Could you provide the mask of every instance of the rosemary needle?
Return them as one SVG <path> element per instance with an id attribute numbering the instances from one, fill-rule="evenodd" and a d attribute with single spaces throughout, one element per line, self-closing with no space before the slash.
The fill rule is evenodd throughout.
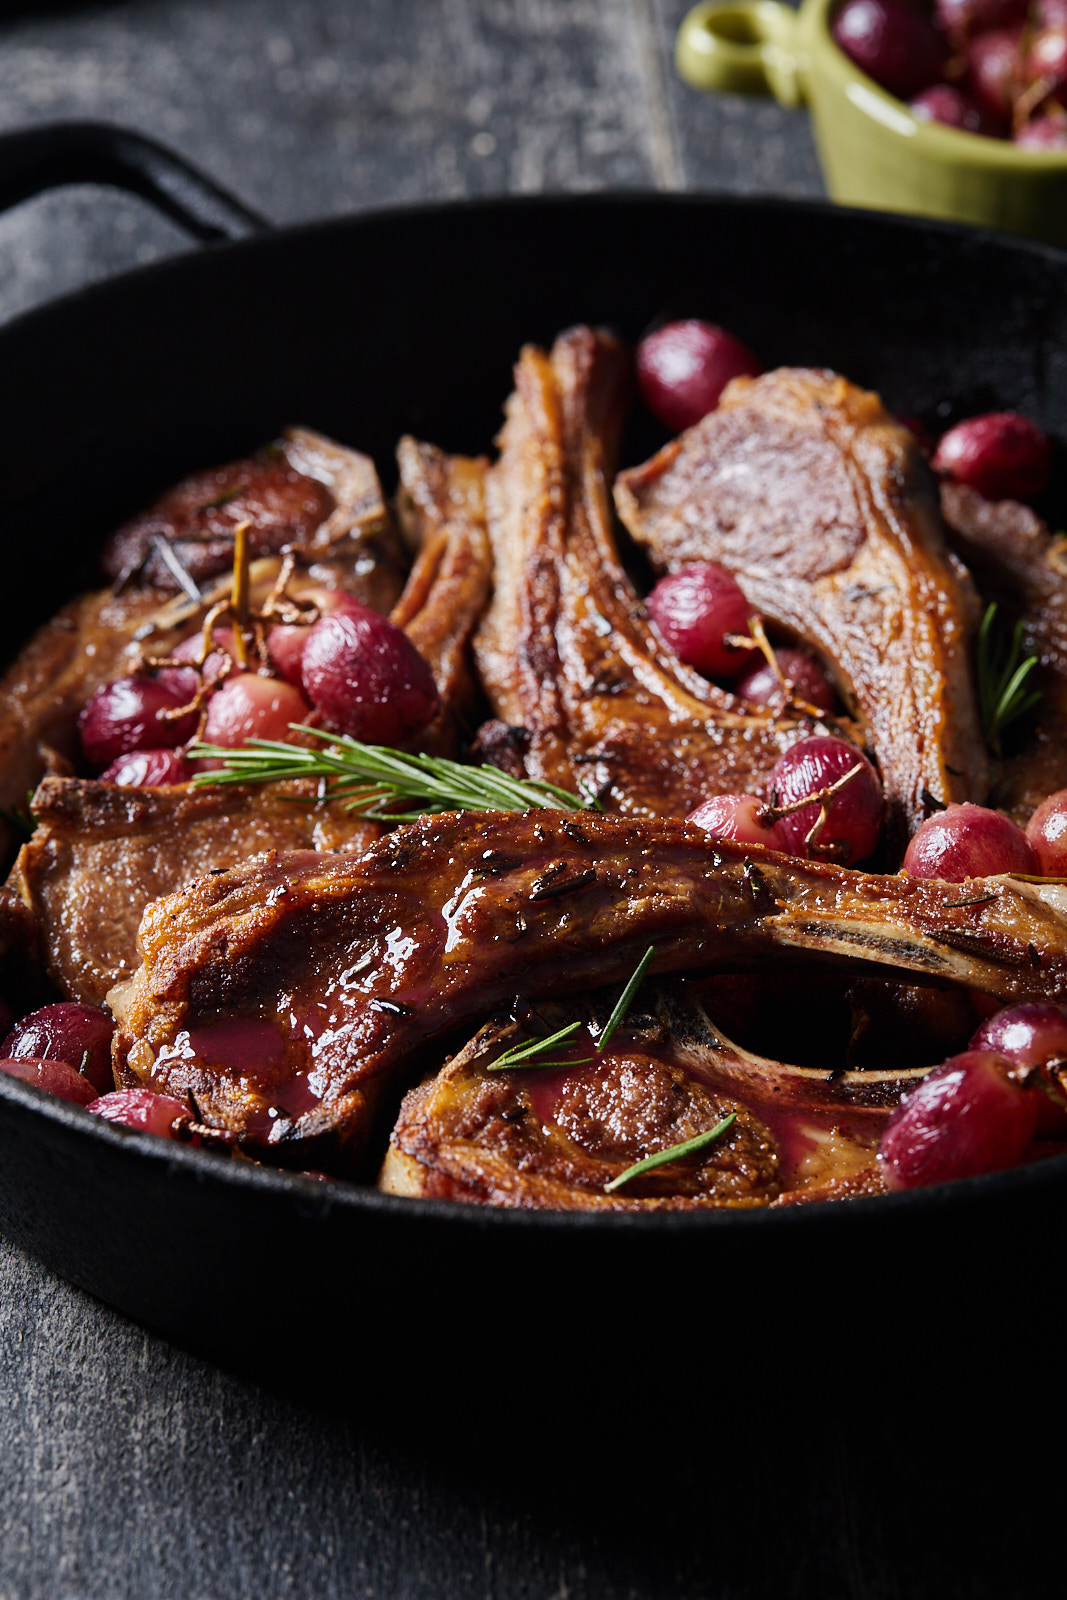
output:
<path id="1" fill-rule="evenodd" d="M 643 979 L 654 954 L 654 946 L 649 946 L 623 991 L 602 1032 L 596 1047 L 598 1051 L 602 1051 L 624 1019 L 635 995 Z"/>
<path id="2" fill-rule="evenodd" d="M 1019 621 L 1010 635 L 997 626 L 997 605 L 993 603 L 986 608 L 979 633 L 976 661 L 976 673 L 980 718 L 987 743 L 994 754 L 1001 754 L 1001 734 L 1038 705 L 1042 697 L 1031 685 L 1032 674 L 1038 662 L 1036 654 L 1024 658 L 1023 621 Z"/>
<path id="3" fill-rule="evenodd" d="M 710 1129 L 690 1139 L 649 1156 L 632 1165 L 604 1186 L 605 1193 L 613 1192 L 629 1181 L 662 1165 L 673 1161 L 703 1148 L 724 1134 L 736 1119 L 738 1113 L 732 1112 Z"/>
<path id="4" fill-rule="evenodd" d="M 541 1039 L 511 1046 L 485 1069 L 489 1071 L 509 1070 L 513 1068 L 586 1064 L 582 1062 L 545 1061 L 541 1058 L 556 1045 L 572 1037 L 582 1027 L 579 1020 L 565 1026 L 551 1035 Z"/>

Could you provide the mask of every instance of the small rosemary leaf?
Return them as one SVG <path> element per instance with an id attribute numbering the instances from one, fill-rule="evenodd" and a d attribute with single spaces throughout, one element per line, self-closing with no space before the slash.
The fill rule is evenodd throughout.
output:
<path id="1" fill-rule="evenodd" d="M 626 1016 L 633 999 L 643 979 L 654 954 L 654 946 L 649 946 L 622 993 L 597 1043 L 597 1051 L 602 1051 Z"/>
<path id="2" fill-rule="evenodd" d="M 542 1065 L 541 1061 L 533 1059 L 543 1055 L 564 1040 L 570 1038 L 581 1029 L 581 1021 L 574 1021 L 549 1036 L 536 1040 L 514 1045 L 505 1050 L 495 1061 L 487 1066 L 486 1070 L 492 1071 L 505 1070 L 518 1065 Z"/>
<path id="3" fill-rule="evenodd" d="M 629 1181 L 651 1170 L 702 1149 L 725 1133 L 737 1118 L 737 1112 L 732 1112 L 712 1128 L 688 1140 L 649 1156 L 631 1166 L 604 1186 L 605 1193 L 613 1192 Z"/>

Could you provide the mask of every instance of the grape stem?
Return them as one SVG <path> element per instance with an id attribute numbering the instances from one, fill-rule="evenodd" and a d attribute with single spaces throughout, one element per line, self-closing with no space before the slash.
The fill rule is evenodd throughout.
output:
<path id="1" fill-rule="evenodd" d="M 724 635 L 725 643 L 733 648 L 760 651 L 777 679 L 784 698 L 784 709 L 793 709 L 820 722 L 827 721 L 826 713 L 798 696 L 793 682 L 786 677 L 775 651 L 767 635 L 762 616 L 756 614 L 749 619 L 750 637 L 733 633 Z"/>
<path id="2" fill-rule="evenodd" d="M 829 819 L 830 802 L 864 768 L 861 760 L 829 785 L 811 794 L 785 804 L 779 804 L 776 797 L 756 815 L 760 823 L 770 827 L 786 816 L 796 813 L 813 804 L 819 804 L 819 813 L 804 839 L 806 850 L 833 860 L 839 849 L 839 845 L 833 842 L 825 846 L 818 843 L 821 833 Z"/>

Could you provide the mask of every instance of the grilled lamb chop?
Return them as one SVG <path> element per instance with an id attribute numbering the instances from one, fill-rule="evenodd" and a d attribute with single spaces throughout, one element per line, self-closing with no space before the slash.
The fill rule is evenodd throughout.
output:
<path id="1" fill-rule="evenodd" d="M 882 1188 L 874 1157 L 884 1122 L 900 1091 L 927 1069 L 881 1074 L 847 1073 L 828 1083 L 827 1072 L 796 1067 L 754 1056 L 729 1041 L 684 991 L 662 989 L 652 1000 L 655 1015 L 626 1028 L 599 1057 L 582 1036 L 568 1048 L 587 1060 L 571 1069 L 486 1070 L 518 1032 L 515 1024 L 488 1024 L 451 1062 L 405 1097 L 378 1183 L 387 1192 L 510 1207 L 597 1210 L 647 1210 L 745 1206 L 876 1192 Z M 612 1193 L 604 1186 L 637 1161 L 705 1132 L 733 1112 L 737 1120 L 721 1137 L 690 1157 L 656 1168 Z M 579 1007 L 539 1007 L 538 1018 L 550 1031 L 571 1020 Z M 588 1031 L 594 1041 L 607 1015 L 606 1007 Z"/>
<path id="2" fill-rule="evenodd" d="M 471 638 L 486 606 L 492 582 L 492 558 L 485 521 L 485 460 L 448 455 L 434 447 L 405 436 L 397 450 L 401 481 L 398 508 L 406 539 L 420 552 L 391 616 L 432 667 L 442 710 L 420 737 L 421 750 L 454 758 L 462 738 L 469 738 L 478 723 L 482 700 L 472 661 Z"/>
<path id="3" fill-rule="evenodd" d="M 1051 534 L 1046 524 L 1028 507 L 1013 501 L 989 502 L 967 486 L 946 482 L 941 489 L 941 502 L 951 544 L 973 572 L 983 598 L 998 601 L 1003 616 L 1023 618 L 1025 651 L 1040 658 L 1034 681 L 1044 697 L 1023 749 L 1000 764 L 993 784 L 992 801 L 1024 824 L 1037 804 L 1048 795 L 1067 786 L 1067 539 Z"/>
<path id="4" fill-rule="evenodd" d="M 316 582 L 348 590 L 376 610 L 387 612 L 400 594 L 404 564 L 372 460 L 305 428 L 290 428 L 258 455 L 194 474 L 166 492 L 156 504 L 124 525 L 108 540 L 103 559 L 104 569 L 114 584 L 145 583 L 171 593 L 183 587 L 165 556 L 170 550 L 198 586 L 231 570 L 234 530 L 240 522 L 251 521 L 250 550 L 253 558 L 271 556 L 291 546 Z"/>
<path id="5" fill-rule="evenodd" d="M 550 355 L 527 346 L 516 368 L 516 390 L 508 403 L 500 458 L 487 477 L 487 510 L 495 567 L 493 599 L 474 643 L 482 681 L 498 721 L 525 732 L 515 736 L 509 766 L 523 756 L 527 775 L 568 788 L 594 792 L 612 810 L 683 817 L 711 793 L 760 791 L 781 753 L 812 725 L 750 708 L 682 665 L 654 635 L 618 558 L 612 530 L 608 482 L 627 390 L 628 360 L 617 340 L 584 327 L 559 337 Z M 501 729 L 494 727 L 486 743 L 500 745 Z"/>
<path id="6" fill-rule="evenodd" d="M 985 798 L 989 774 L 972 691 L 969 648 L 977 619 L 976 597 L 966 571 L 945 544 L 931 478 L 912 436 L 886 413 L 877 397 L 828 372 L 785 369 L 729 384 L 719 407 L 644 465 L 621 474 L 615 490 L 619 516 L 659 570 L 676 570 L 696 561 L 717 561 L 736 574 L 748 598 L 765 616 L 811 645 L 833 673 L 846 702 L 862 716 L 881 769 L 886 795 L 890 844 L 899 849 L 924 816 L 923 789 L 946 801 Z"/>
<path id="7" fill-rule="evenodd" d="M 539 812 L 428 817 L 383 839 L 360 857 L 274 854 L 197 882 L 147 908 L 139 933 L 145 962 L 125 991 L 111 997 L 121 1024 L 115 1049 L 118 1078 L 184 1097 L 191 1089 L 206 1116 L 250 1144 L 305 1164 L 310 1140 L 333 1135 L 352 1158 L 362 1149 L 379 1103 L 422 1046 L 520 993 L 531 999 L 625 980 L 648 944 L 656 945 L 652 971 L 667 972 L 816 955 L 866 970 L 966 985 L 1006 999 L 1067 997 L 1066 892 L 1000 878 L 958 885 L 856 872 L 711 840 L 693 825 L 661 820 Z"/>
<path id="8" fill-rule="evenodd" d="M 38 944 L 49 979 L 66 998 L 100 1006 L 111 987 L 130 977 L 140 962 L 136 931 L 146 905 L 200 874 L 230 867 L 269 848 L 360 852 L 380 835 L 381 828 L 346 811 L 342 802 L 316 802 L 314 784 L 285 784 L 265 788 L 169 786 L 143 789 L 52 777 L 41 784 L 31 806 L 37 829 L 18 855 L 9 884 L 36 920 Z"/>

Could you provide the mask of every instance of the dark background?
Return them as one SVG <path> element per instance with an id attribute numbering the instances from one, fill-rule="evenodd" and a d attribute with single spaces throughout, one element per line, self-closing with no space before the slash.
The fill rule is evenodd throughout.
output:
<path id="1" fill-rule="evenodd" d="M 964 1326 L 950 1348 L 893 1348 L 870 1323 L 844 1327 L 824 1352 L 795 1354 L 790 1337 L 806 1308 L 783 1304 L 781 1345 L 742 1381 L 702 1355 L 708 1322 L 725 1317 L 746 1342 L 743 1293 L 694 1273 L 662 1311 L 675 1355 L 628 1347 L 626 1306 L 605 1308 L 604 1348 L 569 1347 L 565 1286 L 545 1283 L 530 1291 L 560 1297 L 558 1345 L 540 1361 L 515 1357 L 497 1328 L 462 1367 L 445 1358 L 427 1305 L 422 1359 L 398 1377 L 356 1360 L 338 1330 L 325 1329 L 319 1370 L 274 1372 L 265 1386 L 201 1363 L 67 1287 L 0 1239 L 0 1599 L 141 1596 L 519 1600 L 743 1600 L 1030 1596 L 1057 1592 L 1063 1581 L 1042 1576 L 1062 1519 L 1035 1445 L 1057 1439 L 1056 1349 L 1010 1344 L 975 1371 Z M 278 223 L 426 198 L 632 186 L 819 195 L 821 187 L 805 116 L 767 104 L 697 96 L 676 81 L 670 56 L 681 0 L 153 0 L 105 6 L 0 6 L 0 127 L 75 116 L 115 119 L 168 142 Z M 0 318 L 124 267 L 188 247 L 181 235 L 132 199 L 89 188 L 52 195 L 0 218 Z M 389 1307 L 380 1307 L 381 1339 L 390 1342 Z"/>

